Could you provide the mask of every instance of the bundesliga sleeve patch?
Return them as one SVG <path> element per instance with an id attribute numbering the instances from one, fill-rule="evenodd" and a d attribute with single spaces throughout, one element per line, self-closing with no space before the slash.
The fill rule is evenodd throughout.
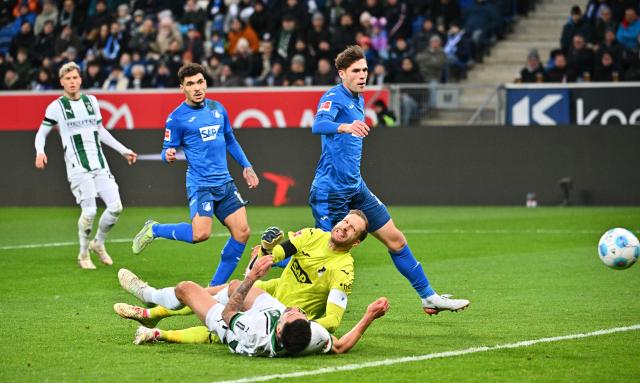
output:
<path id="1" fill-rule="evenodd" d="M 332 101 L 326 101 L 322 103 L 321 103 L 319 108 L 318 111 L 318 112 L 323 111 L 330 111 L 332 103 Z"/>
<path id="2" fill-rule="evenodd" d="M 164 141 L 171 141 L 171 130 L 169 129 L 165 129 L 164 137 Z"/>

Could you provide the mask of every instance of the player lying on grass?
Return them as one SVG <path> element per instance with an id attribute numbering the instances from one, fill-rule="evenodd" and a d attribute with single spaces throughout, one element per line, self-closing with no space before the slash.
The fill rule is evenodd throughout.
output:
<path id="1" fill-rule="evenodd" d="M 251 356 L 267 356 L 271 357 L 333 352 L 342 353 L 349 351 L 357 342 L 372 322 L 386 313 L 389 308 L 388 300 L 382 297 L 370 304 L 362 318 L 353 329 L 339 339 L 331 335 L 324 327 L 310 320 L 300 308 L 286 306 L 263 290 L 252 286 L 256 281 L 267 273 L 273 263 L 273 256 L 266 256 L 258 259 L 241 283 L 234 283 L 222 289 L 214 296 L 206 289 L 190 281 L 181 282 L 175 288 L 153 289 L 136 277 L 128 279 L 127 290 L 141 299 L 163 305 L 171 309 L 179 309 L 185 305 L 190 307 L 197 316 L 220 341 L 228 346 L 231 352 Z M 160 339 L 160 332 L 156 329 L 151 329 L 141 326 L 136 333 L 136 343 L 154 342 Z"/>
<path id="2" fill-rule="evenodd" d="M 262 246 L 256 246 L 253 253 L 254 259 L 261 252 L 272 253 L 275 260 L 291 256 L 289 264 L 280 277 L 267 281 L 257 281 L 256 286 L 267 292 L 285 305 L 300 307 L 307 314 L 309 319 L 315 321 L 332 333 L 337 329 L 344 315 L 354 278 L 353 259 L 349 251 L 358 245 L 366 238 L 367 228 L 366 218 L 359 210 L 353 210 L 328 233 L 318 229 L 303 229 L 295 233 L 289 233 L 289 240 L 279 243 L 283 235 L 278 228 L 270 228 L 264 233 L 262 239 Z M 113 309 L 124 318 L 133 319 L 148 327 L 155 327 L 162 318 L 174 315 L 182 315 L 191 313 L 190 309 L 175 311 L 169 310 L 161 305 L 148 309 L 118 302 Z M 216 340 L 205 327 L 200 326 L 187 329 L 170 331 L 162 330 L 160 334 L 163 340 L 179 343 L 210 343 Z M 138 278 L 128 270 L 122 269 L 119 273 L 120 284 L 131 293 L 129 280 Z M 144 303 L 152 303 L 153 291 L 151 287 L 141 299 Z M 209 294 L 215 295 L 227 285 L 208 287 Z"/>

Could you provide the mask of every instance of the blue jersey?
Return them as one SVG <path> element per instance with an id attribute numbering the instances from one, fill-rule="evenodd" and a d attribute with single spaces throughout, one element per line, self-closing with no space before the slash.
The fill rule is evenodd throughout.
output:
<path id="1" fill-rule="evenodd" d="M 332 88 L 323 95 L 318 103 L 317 112 L 312 129 L 314 134 L 321 134 L 322 153 L 316 169 L 315 177 L 312 186 L 318 188 L 338 192 L 342 191 L 349 192 L 359 188 L 362 183 L 360 168 L 362 153 L 363 138 L 350 134 L 344 134 L 338 133 L 338 126 L 344 123 L 349 124 L 356 120 L 364 121 L 364 98 L 360 95 L 355 97 L 344 85 L 340 84 Z"/>
<path id="2" fill-rule="evenodd" d="M 220 186 L 232 181 L 227 164 L 227 150 L 242 167 L 252 167 L 249 162 L 233 133 L 227 112 L 223 106 L 218 102 L 206 99 L 202 106 L 198 107 L 191 106 L 184 102 L 177 107 L 167 118 L 162 155 L 163 161 L 165 157 L 165 150 L 171 148 L 183 148 L 188 163 L 186 182 L 187 187 L 202 186 Z"/>

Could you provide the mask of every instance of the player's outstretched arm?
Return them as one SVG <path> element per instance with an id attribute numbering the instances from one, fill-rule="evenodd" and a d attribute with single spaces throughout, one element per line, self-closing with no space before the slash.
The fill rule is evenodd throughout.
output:
<path id="1" fill-rule="evenodd" d="M 231 295 L 221 315 L 226 324 L 230 326 L 232 318 L 242 309 L 245 299 L 251 288 L 255 282 L 257 280 L 268 273 L 273 263 L 273 258 L 270 256 L 266 256 L 258 259 L 251 270 L 247 274 L 242 282 Z"/>
<path id="2" fill-rule="evenodd" d="M 385 315 L 389 308 L 389 303 L 387 299 L 383 297 L 381 297 L 369 305 L 366 312 L 360 321 L 346 334 L 339 339 L 334 338 L 332 349 L 333 353 L 339 354 L 348 352 L 359 341 L 361 337 L 374 320 Z"/>
<path id="3" fill-rule="evenodd" d="M 127 160 L 129 165 L 131 165 L 136 162 L 137 158 L 137 154 L 135 152 L 121 144 L 118 140 L 113 137 L 107 129 L 101 126 L 98 130 L 100 142 L 110 147 L 118 152 Z"/>

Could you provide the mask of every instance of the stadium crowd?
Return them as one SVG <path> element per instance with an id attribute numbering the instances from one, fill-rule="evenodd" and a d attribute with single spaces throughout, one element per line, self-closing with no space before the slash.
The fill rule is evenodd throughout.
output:
<path id="1" fill-rule="evenodd" d="M 355 42 L 364 48 L 371 72 L 369 82 L 373 84 L 397 83 L 445 82 L 465 76 L 467 69 L 488 54 L 492 44 L 505 36 L 516 13 L 526 13 L 534 0 L 206 0 L 170 1 L 166 0 L 0 0 L 0 90 L 43 90 L 58 88 L 57 69 L 72 60 L 82 67 L 85 88 L 115 90 L 174 87 L 178 85 L 177 70 L 183 63 L 198 62 L 205 65 L 210 83 L 216 86 L 259 86 L 334 85 L 338 79 L 332 61 L 336 53 Z"/>
<path id="2" fill-rule="evenodd" d="M 550 57 L 546 65 L 542 62 L 536 49 L 528 53 L 527 62 L 516 81 L 527 83 L 540 82 L 583 82 L 594 81 L 598 82 L 613 81 L 640 81 L 640 20 L 638 13 L 640 2 L 636 0 L 589 0 L 584 13 L 578 4 L 572 7 L 567 23 L 563 27 L 560 39 L 560 47 L 551 51 Z"/>

